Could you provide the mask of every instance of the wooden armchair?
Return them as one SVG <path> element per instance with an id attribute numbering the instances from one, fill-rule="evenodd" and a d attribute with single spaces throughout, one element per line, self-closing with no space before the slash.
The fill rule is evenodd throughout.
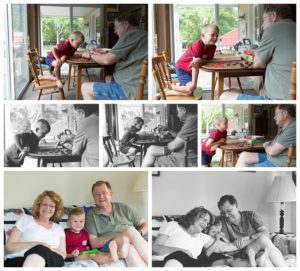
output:
<path id="1" fill-rule="evenodd" d="M 288 157 L 286 163 L 286 167 L 291 167 L 292 161 L 294 156 L 295 158 L 296 154 L 296 145 L 294 144 L 290 144 L 288 150 Z"/>
<path id="2" fill-rule="evenodd" d="M 60 93 L 62 99 L 65 99 L 64 93 L 63 89 L 58 89 L 57 85 L 56 84 L 56 80 L 44 79 L 39 79 L 40 70 L 37 65 L 41 66 L 40 65 L 39 54 L 37 49 L 30 49 L 27 54 L 26 56 L 29 63 L 30 68 L 32 75 L 34 79 L 33 84 L 33 88 L 39 90 L 38 100 L 40 100 L 41 96 L 44 95 L 50 95 L 50 99 L 52 100 L 52 95 L 55 93 Z M 45 92 L 44 91 L 51 89 L 50 93 L 49 91 Z"/>
<path id="3" fill-rule="evenodd" d="M 148 73 L 148 59 L 145 59 L 142 63 L 141 68 L 140 79 L 138 83 L 138 86 L 135 100 L 141 100 L 143 99 L 145 84 Z"/>
<path id="4" fill-rule="evenodd" d="M 296 100 L 296 61 L 295 61 L 292 63 L 291 78 L 290 95 L 291 100 Z"/>
<path id="5" fill-rule="evenodd" d="M 106 135 L 108 136 L 103 136 L 103 145 L 106 152 L 108 156 L 109 161 L 108 166 L 113 167 L 115 167 L 127 165 L 130 167 L 135 167 L 134 160 L 134 158 L 130 158 L 123 154 L 118 151 L 116 146 L 114 138 L 110 135 Z"/>
<path id="6" fill-rule="evenodd" d="M 164 90 L 166 88 L 172 89 L 172 81 L 170 72 L 168 68 L 168 63 L 166 60 L 166 53 L 165 50 L 162 54 L 158 54 L 152 58 L 152 72 L 155 80 L 157 92 L 159 94 L 159 98 L 162 100 L 197 100 L 201 99 L 201 96 L 179 96 L 181 95 L 175 96 L 166 96 Z"/>

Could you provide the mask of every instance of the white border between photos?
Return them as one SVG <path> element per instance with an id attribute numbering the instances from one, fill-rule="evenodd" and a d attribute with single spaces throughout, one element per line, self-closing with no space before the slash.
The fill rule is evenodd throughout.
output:
<path id="1" fill-rule="evenodd" d="M 227 168 L 216 168 L 212 169 L 208 168 L 165 168 L 162 170 L 159 168 L 127 168 L 115 168 L 113 169 L 101 167 L 97 169 L 63 168 L 56 168 L 57 171 L 148 171 L 148 210 L 149 232 L 149 246 L 148 251 L 149 259 L 151 259 L 152 215 L 152 170 L 159 171 L 193 171 L 197 172 L 202 171 L 238 171 L 237 169 Z M 0 196 L 1 200 L 0 205 L 0 209 L 3 210 L 4 204 L 4 170 L 3 166 L 4 128 L 4 104 L 32 104 L 34 101 L 3 101 L 3 88 L 0 94 L 1 99 L 0 110 L 0 117 L 2 132 L 0 133 L 1 149 L 0 167 L 2 172 L 0 179 Z M 0 18 L 3 18 L 4 4 L 44 4 L 48 3 L 55 4 L 97 4 L 101 3 L 106 4 L 115 4 L 116 0 L 83 0 L 78 2 L 74 0 L 54 0 L 48 1 L 38 0 L 34 1 L 30 0 L 6 0 L 1 1 Z M 153 39 L 152 34 L 153 24 L 151 23 L 153 12 L 153 4 L 182 4 L 182 0 L 133 0 L 129 1 L 119 0 L 117 4 L 140 4 L 142 3 L 149 4 L 148 11 L 148 24 L 149 38 L 148 42 L 149 54 L 149 61 L 151 59 Z M 238 1 L 214 0 L 188 0 L 183 3 L 188 5 L 223 4 L 247 4 L 251 2 L 251 4 L 276 3 L 298 3 L 294 0 L 288 1 L 259 1 L 255 0 L 249 1 L 242 0 Z M 211 101 L 189 102 L 183 101 L 179 103 L 198 103 L 198 130 L 200 127 L 201 113 L 202 105 L 219 104 L 250 104 L 246 101 L 231 101 L 227 102 Z M 130 103 L 135 104 L 138 102 L 118 101 L 97 101 L 101 107 L 107 104 L 125 104 Z M 66 101 L 43 101 L 43 103 L 48 104 L 64 103 L 67 104 L 82 103 L 82 101 Z M 175 104 L 179 102 L 173 101 L 153 101 L 149 100 L 140 102 L 146 104 L 160 103 L 169 104 Z M 251 104 L 278 104 L 278 101 L 251 101 Z M 275 170 L 277 171 L 299 171 L 300 163 L 299 161 L 297 168 L 281 168 Z M 126 270 L 161 270 L 161 268 L 126 268 Z M 3 266 L 3 256 L 4 254 L 3 247 L 1 244 L 0 249 L 0 266 Z M 4 67 L 2 63 L 0 66 L 0 72 L 2 87 L 4 82 L 3 73 Z M 298 252 L 297 259 L 298 267 L 300 264 L 300 246 L 298 240 L 297 245 Z M 300 232 L 300 219 L 298 214 L 297 219 L 297 232 Z M 36 168 L 34 171 L 54 171 L 50 168 L 44 169 Z M 3 41 L 0 44 L 0 55 L 3 56 Z M 300 115 L 299 110 L 297 110 L 297 125 L 299 125 Z M 275 171 L 270 168 L 261 169 L 261 168 L 256 171 Z M 149 80 L 149 93 L 153 85 L 153 80 Z M 3 211 L 0 211 L 0 221 L 3 221 Z M 286 101 L 282 103 L 294 104 L 296 101 Z M 3 245 L 3 234 L 0 234 L 0 241 Z M 297 5 L 297 16 L 299 20 L 299 5 Z M 200 157 L 200 144 L 198 144 L 198 157 Z M 32 168 L 20 170 L 23 171 L 33 171 Z M 151 78 L 152 73 L 149 66 L 149 78 Z M 299 146 L 300 140 L 298 135 L 297 140 L 297 146 Z M 297 53 L 300 48 L 299 41 L 297 44 Z M 95 101 L 84 101 L 84 103 L 95 103 Z M 5 171 L 14 171 L 17 169 L 5 169 Z M 102 161 L 102 151 L 100 151 L 100 161 Z M 297 35 L 299 38 L 299 27 L 297 27 Z M 299 195 L 299 184 L 297 187 L 297 195 Z M 297 200 L 296 207 L 298 211 L 299 203 Z M 66 270 L 79 270 L 74 268 L 69 268 Z M 244 268 L 237 268 L 236 270 L 247 270 Z M 53 270 L 63 270 L 60 268 L 53 268 Z M 103 137 L 100 130 L 99 138 Z M 299 78 L 299 71 L 297 71 L 297 78 Z M 223 268 L 216 268 L 216 270 L 223 270 Z M 287 270 L 296 270 L 294 267 Z M 271 268 L 267 268 L 263 270 L 271 270 Z M 3 230 L 2 222 L 0 229 Z M 299 106 L 299 101 L 295 103 Z M 297 147 L 297 157 L 299 153 Z M 41 268 L 35 270 L 45 270 Z"/>

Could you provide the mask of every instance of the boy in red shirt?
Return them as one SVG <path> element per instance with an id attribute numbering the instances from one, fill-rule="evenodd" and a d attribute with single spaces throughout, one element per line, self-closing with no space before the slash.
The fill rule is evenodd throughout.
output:
<path id="1" fill-rule="evenodd" d="M 56 76 L 52 78 L 57 81 L 57 87 L 59 88 L 63 88 L 63 85 L 61 81 L 61 67 L 66 60 L 66 59 L 71 57 L 72 56 L 73 56 L 76 51 L 84 41 L 84 36 L 80 31 L 76 31 L 71 34 L 71 35 L 69 39 L 54 46 L 53 47 L 51 52 L 49 52 L 46 58 L 46 64 L 52 68 L 53 66 L 54 70 L 54 75 Z M 51 79 L 51 78 L 47 77 L 47 79 Z"/>
<path id="2" fill-rule="evenodd" d="M 211 163 L 212 157 L 215 153 L 217 148 L 225 143 L 227 137 L 228 119 L 225 117 L 218 117 L 216 121 L 216 127 L 210 134 L 202 143 L 201 145 L 202 151 L 202 166 L 207 167 L 209 167 Z"/>
<path id="3" fill-rule="evenodd" d="M 211 24 L 207 24 L 202 27 L 201 39 L 192 43 L 185 52 L 176 63 L 176 72 L 179 82 L 179 86 L 173 86 L 172 89 L 165 89 L 165 94 L 168 96 L 177 95 L 188 96 L 192 95 L 193 91 L 196 90 L 199 71 L 199 66 L 205 63 L 209 60 L 213 59 L 216 48 L 215 44 L 217 41 L 219 33 L 219 29 L 217 25 Z"/>
<path id="4" fill-rule="evenodd" d="M 66 241 L 66 247 L 67 257 L 65 261 L 69 262 L 71 261 L 86 260 L 88 259 L 93 260 L 100 264 L 113 261 L 115 262 L 118 261 L 117 246 L 116 241 L 112 240 L 110 242 L 108 245 L 108 249 L 110 253 L 101 253 L 100 258 L 95 256 L 100 252 L 97 252 L 92 254 L 88 254 L 80 255 L 80 252 L 86 251 L 90 249 L 89 242 L 89 236 L 88 232 L 84 229 L 85 221 L 85 215 L 84 211 L 80 208 L 73 208 L 70 212 L 68 220 L 68 224 L 69 228 L 65 229 Z"/>

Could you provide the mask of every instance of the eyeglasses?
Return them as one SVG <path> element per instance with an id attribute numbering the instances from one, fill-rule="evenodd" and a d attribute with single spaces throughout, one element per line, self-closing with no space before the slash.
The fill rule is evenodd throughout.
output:
<path id="1" fill-rule="evenodd" d="M 109 191 L 105 191 L 107 192 L 97 193 L 93 193 L 93 196 L 98 197 L 104 196 L 103 197 L 108 195 L 109 193 Z"/>
<path id="2" fill-rule="evenodd" d="M 45 204 L 41 204 L 41 207 L 45 208 L 49 208 L 48 207 L 52 209 L 55 209 L 56 206 L 54 205 Z"/>

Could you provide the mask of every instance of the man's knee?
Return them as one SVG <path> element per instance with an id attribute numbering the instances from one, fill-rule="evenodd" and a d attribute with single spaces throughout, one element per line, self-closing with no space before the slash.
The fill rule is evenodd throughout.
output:
<path id="1" fill-rule="evenodd" d="M 81 86 L 81 90 L 82 94 L 86 94 L 93 95 L 93 86 L 94 84 L 90 82 L 84 82 Z"/>

